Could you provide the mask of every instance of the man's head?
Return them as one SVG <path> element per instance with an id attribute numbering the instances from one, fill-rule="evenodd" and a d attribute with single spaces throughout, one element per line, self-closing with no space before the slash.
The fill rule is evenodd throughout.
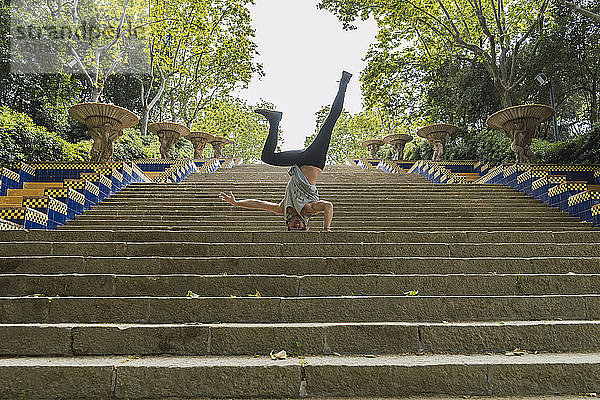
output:
<path id="1" fill-rule="evenodd" d="M 301 217 L 296 213 L 292 214 L 287 212 L 286 217 L 286 223 L 288 230 L 288 231 L 299 230 L 304 231 L 309 229 Z"/>

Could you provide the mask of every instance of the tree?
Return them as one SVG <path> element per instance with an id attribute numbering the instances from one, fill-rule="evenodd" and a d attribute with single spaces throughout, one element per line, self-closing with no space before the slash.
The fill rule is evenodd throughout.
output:
<path id="1" fill-rule="evenodd" d="M 253 0 L 192 0 L 180 1 L 170 0 L 177 13 L 162 9 L 156 18 L 168 13 L 172 19 L 167 27 L 168 35 L 160 34 L 161 24 L 156 24 L 157 33 L 152 33 L 155 42 L 151 44 L 153 68 L 153 73 L 158 76 L 158 87 L 152 100 L 155 104 L 161 97 L 161 113 L 167 114 L 172 121 L 183 123 L 190 128 L 203 109 L 209 106 L 212 101 L 226 96 L 238 87 L 246 87 L 254 73 L 262 74 L 262 66 L 254 61 L 254 56 L 258 54 L 256 45 L 253 41 L 254 33 L 247 5 L 253 3 Z M 149 85 L 141 95 L 147 97 L 151 86 Z M 173 18 L 177 27 L 173 29 Z M 151 106 L 152 102 L 147 102 L 147 107 Z"/>
<path id="2" fill-rule="evenodd" d="M 391 49 L 386 48 L 384 43 L 377 45 L 372 45 L 366 55 L 367 65 L 361 74 L 361 88 L 363 93 L 365 106 L 375 112 L 388 134 L 393 134 L 401 125 L 408 125 L 423 114 L 421 109 L 422 105 L 423 92 L 421 82 L 423 78 L 423 74 L 419 65 L 419 60 L 410 48 L 400 52 L 395 52 Z"/>
<path id="3" fill-rule="evenodd" d="M 75 0 L 67 2 L 60 0 L 50 0 L 42 2 L 31 0 L 22 0 L 13 6 L 12 18 L 14 46 L 13 59 L 20 68 L 24 68 L 30 73 L 54 73 L 67 71 L 76 73 L 85 83 L 90 94 L 90 100 L 95 102 L 100 100 L 106 80 L 117 71 L 128 65 L 134 68 L 137 64 L 129 59 L 136 40 L 132 27 L 137 26 L 136 18 L 143 16 L 140 0 L 109 0 L 96 3 L 92 0 Z"/>
<path id="4" fill-rule="evenodd" d="M 429 123 L 448 122 L 463 125 L 482 126 L 486 117 L 498 109 L 499 102 L 494 94 L 493 81 L 481 63 L 448 57 L 429 57 L 417 48 L 409 46 L 397 51 L 386 47 L 389 43 L 377 43 L 372 45 L 366 55 L 367 65 L 361 76 L 362 89 L 366 107 L 375 110 L 383 118 L 382 122 L 390 134 L 400 128 L 411 130 Z"/>
<path id="5" fill-rule="evenodd" d="M 357 18 L 375 17 L 380 27 L 378 38 L 379 42 L 389 43 L 388 48 L 401 49 L 408 41 L 420 46 L 430 57 L 440 54 L 464 57 L 482 63 L 492 78 L 502 106 L 507 107 L 512 105 L 512 94 L 525 78 L 519 67 L 518 58 L 535 54 L 540 42 L 549 0 L 519 0 L 505 4 L 503 0 L 492 0 L 485 2 L 476 0 L 322 0 L 318 7 L 330 11 L 338 16 L 345 28 L 353 29 L 352 22 Z M 524 46 L 531 42 L 533 46 Z"/>
<path id="6" fill-rule="evenodd" d="M 582 15 L 574 13 L 567 7 L 563 5 L 556 8 L 554 17 L 555 21 L 548 34 L 548 40 L 544 40 L 541 44 L 539 54 L 531 65 L 530 82 L 537 73 L 544 72 L 553 78 L 557 106 L 562 108 L 560 113 L 562 117 L 569 117 L 569 113 L 574 114 L 571 118 L 578 120 L 581 115 L 589 127 L 599 122 L 600 108 L 600 24 Z M 596 3 L 592 10 L 600 11 L 600 4 Z M 545 96 L 549 96 L 546 88 L 544 88 Z"/>
<path id="7" fill-rule="evenodd" d="M 57 133 L 65 138 L 69 138 L 71 133 L 70 122 L 66 110 L 73 104 L 81 100 L 83 86 L 80 80 L 67 74 L 59 73 L 28 74 L 11 71 L 11 30 L 10 5 L 8 1 L 3 1 L 0 5 L 0 105 L 9 106 L 12 110 L 29 115 L 36 125 L 45 127 L 49 130 Z"/>

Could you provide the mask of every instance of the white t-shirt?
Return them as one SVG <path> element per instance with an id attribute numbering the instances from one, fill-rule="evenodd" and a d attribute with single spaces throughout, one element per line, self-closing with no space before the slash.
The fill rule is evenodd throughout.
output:
<path id="1" fill-rule="evenodd" d="M 301 218 L 306 226 L 308 226 L 308 221 L 311 215 L 302 216 L 301 211 L 307 203 L 319 200 L 319 194 L 316 186 L 309 183 L 305 176 L 297 165 L 293 165 L 288 172 L 291 177 L 286 187 L 284 202 L 284 208 L 290 207 L 294 208 Z"/>

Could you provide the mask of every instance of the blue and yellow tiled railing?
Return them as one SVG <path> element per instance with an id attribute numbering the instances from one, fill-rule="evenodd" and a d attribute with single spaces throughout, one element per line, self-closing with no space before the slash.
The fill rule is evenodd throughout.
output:
<path id="1" fill-rule="evenodd" d="M 86 163 L 82 162 L 64 163 L 66 162 L 19 163 L 6 168 L 0 168 L 0 196 L 4 196 L 0 203 L 0 230 L 15 229 L 55 229 L 78 215 L 131 184 L 160 182 L 165 183 L 178 183 L 194 172 L 209 173 L 221 168 L 230 168 L 242 163 L 241 157 L 203 160 L 140 160 L 132 162 Z M 6 197 L 11 190 L 18 192 Z"/>
<path id="2" fill-rule="evenodd" d="M 481 174 L 481 177 L 471 183 L 478 184 L 497 184 L 509 186 L 550 205 L 558 208 L 584 220 L 594 222 L 595 225 L 600 226 L 600 176 L 600 165 L 552 165 L 524 164 L 502 165 L 491 167 L 481 162 L 435 162 L 422 160 L 415 163 L 409 172 L 420 174 L 435 183 L 469 183 L 455 175 Z M 465 169 L 472 165 L 472 171 L 465 173 Z"/>
<path id="3" fill-rule="evenodd" d="M 18 163 L 5 168 L 0 168 L 0 194 L 4 200 L 0 201 L 0 218 L 4 221 L 0 226 L 0 230 L 11 229 L 17 226 L 27 229 L 54 229 L 118 191 L 132 183 L 151 182 L 141 168 L 131 162 L 87 163 L 77 162 L 45 162 L 41 163 Z M 181 180 L 191 169 L 188 162 L 181 161 L 177 164 L 189 167 L 175 176 Z M 3 197 L 10 193 L 10 197 Z"/>

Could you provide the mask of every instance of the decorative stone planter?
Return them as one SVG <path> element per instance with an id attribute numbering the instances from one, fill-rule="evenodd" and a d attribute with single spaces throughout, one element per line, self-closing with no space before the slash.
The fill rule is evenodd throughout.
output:
<path id="1" fill-rule="evenodd" d="M 394 135 L 389 135 L 384 138 L 383 141 L 386 144 L 390 144 L 394 149 L 395 153 L 394 160 L 403 160 L 403 156 L 405 145 L 409 142 L 413 140 L 412 136 L 405 134 L 392 134 Z"/>
<path id="2" fill-rule="evenodd" d="M 111 104 L 99 103 L 81 103 L 73 106 L 69 109 L 68 114 L 77 121 L 84 124 L 88 128 L 88 132 L 93 141 L 90 157 L 92 162 L 106 162 L 110 160 L 114 151 L 114 143 L 119 137 L 123 135 L 123 129 L 134 126 L 139 122 L 139 118 L 129 110 Z"/>
<path id="3" fill-rule="evenodd" d="M 457 126 L 449 124 L 435 124 L 427 126 L 421 128 L 417 131 L 417 135 L 427 139 L 434 151 L 432 161 L 444 161 L 445 157 L 445 147 L 451 138 L 459 129 Z"/>
<path id="4" fill-rule="evenodd" d="M 185 136 L 190 135 L 190 130 L 185 126 L 180 124 L 169 122 L 159 122 L 148 125 L 148 130 L 159 137 L 161 157 L 163 159 L 174 159 L 173 148 L 179 138 Z"/>
<path id="5" fill-rule="evenodd" d="M 222 137 L 215 136 L 213 140 L 209 142 L 213 148 L 214 152 L 214 158 L 221 158 L 223 148 L 227 145 L 233 143 L 232 141 L 226 138 Z"/>
<path id="6" fill-rule="evenodd" d="M 370 157 L 371 159 L 375 159 L 377 158 L 376 154 L 379 150 L 382 145 L 384 145 L 384 141 L 380 139 L 372 139 L 368 140 L 365 140 L 362 144 L 362 146 L 368 148 L 370 152 Z"/>
<path id="7" fill-rule="evenodd" d="M 533 153 L 530 148 L 532 139 L 538 135 L 539 125 L 553 117 L 555 112 L 553 108 L 546 105 L 532 104 L 515 106 L 504 109 L 493 114 L 486 121 L 487 125 L 495 129 L 502 130 L 507 137 L 511 140 L 511 150 L 515 153 L 516 163 L 521 163 L 530 164 L 535 163 L 535 158 Z"/>
<path id="8" fill-rule="evenodd" d="M 202 154 L 203 150 L 207 144 L 215 139 L 213 135 L 203 132 L 192 132 L 184 138 L 191 141 L 194 147 L 194 159 L 198 159 L 202 158 Z"/>

